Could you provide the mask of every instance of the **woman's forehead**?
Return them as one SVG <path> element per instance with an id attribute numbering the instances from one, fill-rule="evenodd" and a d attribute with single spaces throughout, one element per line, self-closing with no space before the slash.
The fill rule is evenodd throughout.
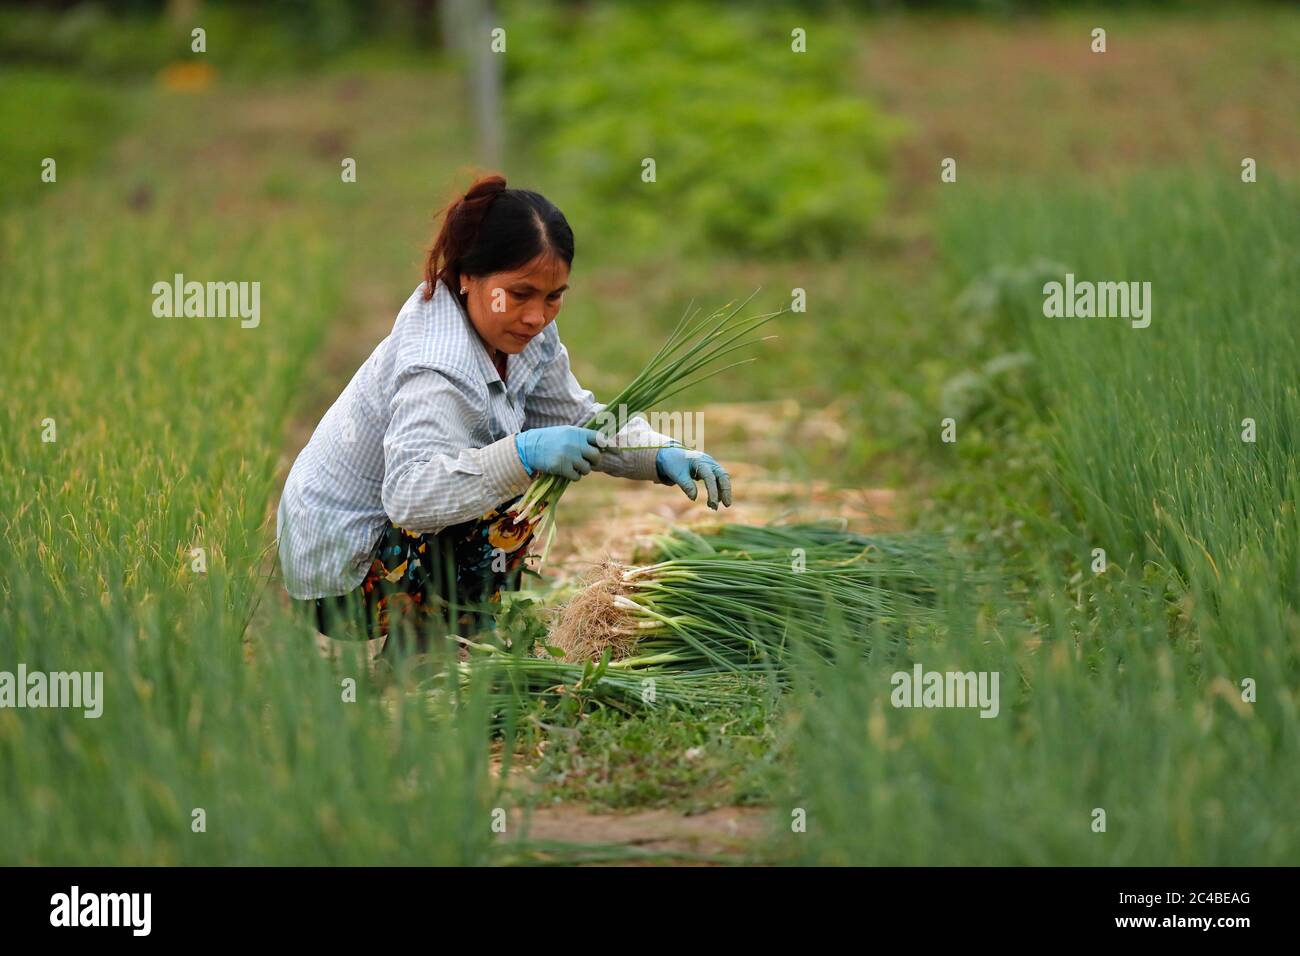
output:
<path id="1" fill-rule="evenodd" d="M 494 277 L 498 282 L 527 284 L 549 292 L 567 284 L 569 276 L 569 266 L 558 256 L 551 254 L 543 254 L 518 269 L 499 273 Z"/>

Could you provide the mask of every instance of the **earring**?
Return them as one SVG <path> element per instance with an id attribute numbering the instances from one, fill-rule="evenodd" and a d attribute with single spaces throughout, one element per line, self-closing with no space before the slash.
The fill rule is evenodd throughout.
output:
<path id="1" fill-rule="evenodd" d="M 467 289 L 466 287 L 462 287 L 459 293 L 463 295 L 467 294 Z"/>

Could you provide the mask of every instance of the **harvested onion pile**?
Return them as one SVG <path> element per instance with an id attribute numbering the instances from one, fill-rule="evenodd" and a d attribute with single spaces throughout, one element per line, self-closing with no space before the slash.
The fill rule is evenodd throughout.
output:
<path id="1" fill-rule="evenodd" d="M 652 539 L 644 564 L 602 566 L 559 612 L 546 643 L 534 653 L 467 640 L 471 660 L 458 665 L 463 679 L 479 668 L 489 668 L 498 693 L 513 700 L 576 698 L 594 700 L 630 712 L 649 703 L 672 703 L 686 707 L 729 704 L 763 686 L 778 687 L 787 683 L 788 656 L 797 650 L 828 660 L 838 653 L 868 653 L 878 639 L 895 643 L 912 625 L 930 619 L 947 554 L 940 540 L 916 535 L 863 536 L 824 523 L 779 526 L 720 526 L 703 535 L 682 528 Z"/>
<path id="2" fill-rule="evenodd" d="M 933 569 L 941 554 L 936 541 L 914 536 L 862 536 L 824 525 L 796 525 L 781 527 L 724 526 L 706 537 L 683 529 L 654 539 L 655 562 L 631 567 L 605 564 L 563 609 L 549 640 L 571 661 L 598 660 L 608 651 L 615 670 L 654 666 L 738 672 L 766 669 L 782 661 L 793 630 L 814 652 L 831 654 L 831 630 L 863 636 L 905 613 L 912 617 L 931 603 Z"/>

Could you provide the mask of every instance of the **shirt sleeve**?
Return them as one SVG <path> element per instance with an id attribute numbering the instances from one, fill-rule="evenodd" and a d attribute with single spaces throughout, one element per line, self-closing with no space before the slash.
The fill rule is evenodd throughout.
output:
<path id="1" fill-rule="evenodd" d="M 593 393 L 580 385 L 572 372 L 567 349 L 557 338 L 557 352 L 526 399 L 524 429 L 565 425 L 585 425 L 608 406 L 596 401 Z M 618 451 L 612 447 L 603 453 L 593 469 L 618 477 L 667 483 L 660 479 L 656 466 L 657 449 Z M 653 430 L 641 415 L 630 417 L 614 437 L 615 445 L 644 446 L 682 445 L 678 441 Z M 610 414 L 618 414 L 618 409 L 612 409 Z"/>
<path id="2" fill-rule="evenodd" d="M 416 533 L 436 532 L 449 525 L 476 518 L 526 490 L 531 481 L 519 458 L 513 434 L 480 448 L 473 447 L 470 426 L 485 419 L 487 395 L 478 395 L 471 375 L 454 369 L 415 367 L 403 373 L 391 404 L 391 418 L 383 440 L 385 468 L 381 497 L 386 514 L 395 525 Z"/>

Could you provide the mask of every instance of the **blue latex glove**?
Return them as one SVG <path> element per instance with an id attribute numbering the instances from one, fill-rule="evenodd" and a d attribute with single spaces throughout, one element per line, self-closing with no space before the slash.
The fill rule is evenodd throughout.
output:
<path id="1" fill-rule="evenodd" d="M 522 465 L 531 477 L 539 472 L 556 475 L 574 481 L 589 473 L 609 441 L 600 431 L 575 426 L 555 426 L 527 430 L 516 434 L 516 445 Z"/>
<path id="2" fill-rule="evenodd" d="M 695 479 L 703 480 L 707 491 L 707 503 L 709 508 L 717 510 L 719 501 L 729 508 L 732 503 L 732 488 L 729 474 L 708 454 L 671 445 L 659 451 L 656 457 L 656 466 L 662 482 L 677 484 L 691 500 L 696 500 L 698 494 Z"/>

